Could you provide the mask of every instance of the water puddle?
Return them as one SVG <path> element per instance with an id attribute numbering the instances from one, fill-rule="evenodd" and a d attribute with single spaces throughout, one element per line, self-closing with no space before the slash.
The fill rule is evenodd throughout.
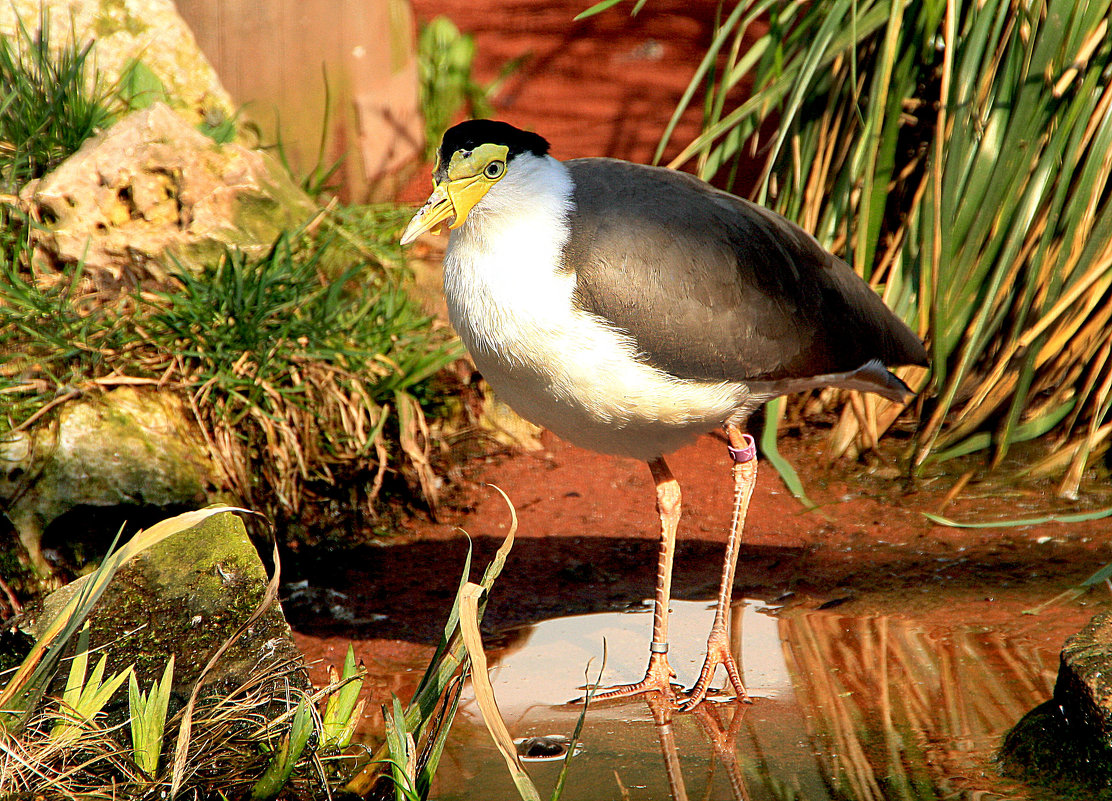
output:
<path id="1" fill-rule="evenodd" d="M 1032 799 L 1048 797 L 1001 777 L 994 758 L 1003 736 L 1027 711 L 1050 696 L 1057 667 L 1055 651 L 1031 646 L 1027 637 L 1012 637 L 1007 624 L 974 625 L 889 614 L 849 615 L 839 610 L 774 609 L 759 601 L 747 601 L 734 607 L 734 646 L 753 704 L 705 703 L 694 713 L 668 715 L 640 698 L 592 705 L 562 798 L 566 799 L 715 799 L 837 801 L 844 799 Z M 602 684 L 637 680 L 644 669 L 652 617 L 647 606 L 630 613 L 601 613 L 554 619 L 513 632 L 492 655 L 491 679 L 509 729 L 533 758 L 526 764 L 543 797 L 550 795 L 560 769 L 561 739 L 571 735 L 581 708 L 566 702 L 581 695 L 585 669 L 597 677 L 605 640 L 608 656 Z M 432 795 L 439 799 L 515 799 L 519 798 L 471 700 L 464 701 Z M 687 601 L 673 603 L 671 662 L 684 686 L 691 686 L 702 662 L 702 645 L 713 616 L 711 604 Z"/>

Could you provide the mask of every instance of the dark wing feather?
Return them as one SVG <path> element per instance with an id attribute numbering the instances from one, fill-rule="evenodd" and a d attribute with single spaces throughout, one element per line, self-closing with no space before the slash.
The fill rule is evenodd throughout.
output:
<path id="1" fill-rule="evenodd" d="M 576 209 L 564 264 L 577 273 L 576 303 L 631 334 L 648 362 L 679 377 L 709 380 L 772 380 L 850 371 L 875 358 L 889 365 L 926 363 L 927 355 L 920 340 L 846 264 L 827 252 L 807 232 L 771 211 L 721 191 L 683 173 L 608 159 L 580 159 L 566 162 L 573 178 Z"/>

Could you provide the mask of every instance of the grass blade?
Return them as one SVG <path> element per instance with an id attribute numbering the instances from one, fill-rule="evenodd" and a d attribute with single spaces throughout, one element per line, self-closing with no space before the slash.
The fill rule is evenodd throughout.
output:
<path id="1" fill-rule="evenodd" d="M 487 672 L 487 663 L 479 629 L 479 599 L 487 591 L 478 584 L 468 583 L 464 589 L 460 613 L 461 633 L 469 657 L 473 665 L 472 682 L 478 704 L 485 724 L 497 748 L 502 755 L 519 794 L 524 801 L 540 801 L 539 793 L 525 770 L 517 753 L 516 747 L 504 721 L 501 716 Z"/>

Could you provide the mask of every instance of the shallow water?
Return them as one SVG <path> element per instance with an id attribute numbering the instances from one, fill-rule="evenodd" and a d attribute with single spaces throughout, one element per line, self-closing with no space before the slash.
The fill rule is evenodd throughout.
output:
<path id="1" fill-rule="evenodd" d="M 777 609 L 753 600 L 734 605 L 734 646 L 753 704 L 705 703 L 694 714 L 655 714 L 643 698 L 591 705 L 562 798 L 567 799 L 761 799 L 821 801 L 847 799 L 1033 799 L 1054 797 L 1002 777 L 994 760 L 1003 735 L 1028 710 L 1050 697 L 1057 666 L 1055 651 L 1033 647 L 1006 622 L 987 626 L 933 616 L 919 620 L 905 609 L 855 616 L 836 608 L 825 610 Z M 565 703 L 582 694 L 585 671 L 597 678 L 605 641 L 608 656 L 602 684 L 637 680 L 643 671 L 652 621 L 648 605 L 629 613 L 601 613 L 553 619 L 517 631 L 491 669 L 492 684 L 513 737 L 570 736 L 582 707 Z M 470 697 L 464 697 L 432 796 L 441 799 L 515 799 L 519 797 Z M 702 661 L 702 644 L 714 614 L 710 603 L 673 602 L 671 663 L 681 684 L 692 685 Z M 557 760 L 526 765 L 543 798 L 549 798 L 562 763 Z M 994 620 L 1030 624 L 1019 613 L 993 616 Z"/>

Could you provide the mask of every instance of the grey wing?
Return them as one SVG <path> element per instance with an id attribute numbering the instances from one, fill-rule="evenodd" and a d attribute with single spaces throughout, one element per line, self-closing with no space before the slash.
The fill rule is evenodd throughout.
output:
<path id="1" fill-rule="evenodd" d="M 576 210 L 564 262 L 577 273 L 576 300 L 580 305 L 629 333 L 648 362 L 679 377 L 708 380 L 773 380 L 851 371 L 874 359 L 890 365 L 926 362 L 926 353 L 919 339 L 887 308 L 876 293 L 845 264 L 819 246 L 805 231 L 769 210 L 718 190 L 686 174 L 608 159 L 582 159 L 566 162 L 574 181 Z"/>

